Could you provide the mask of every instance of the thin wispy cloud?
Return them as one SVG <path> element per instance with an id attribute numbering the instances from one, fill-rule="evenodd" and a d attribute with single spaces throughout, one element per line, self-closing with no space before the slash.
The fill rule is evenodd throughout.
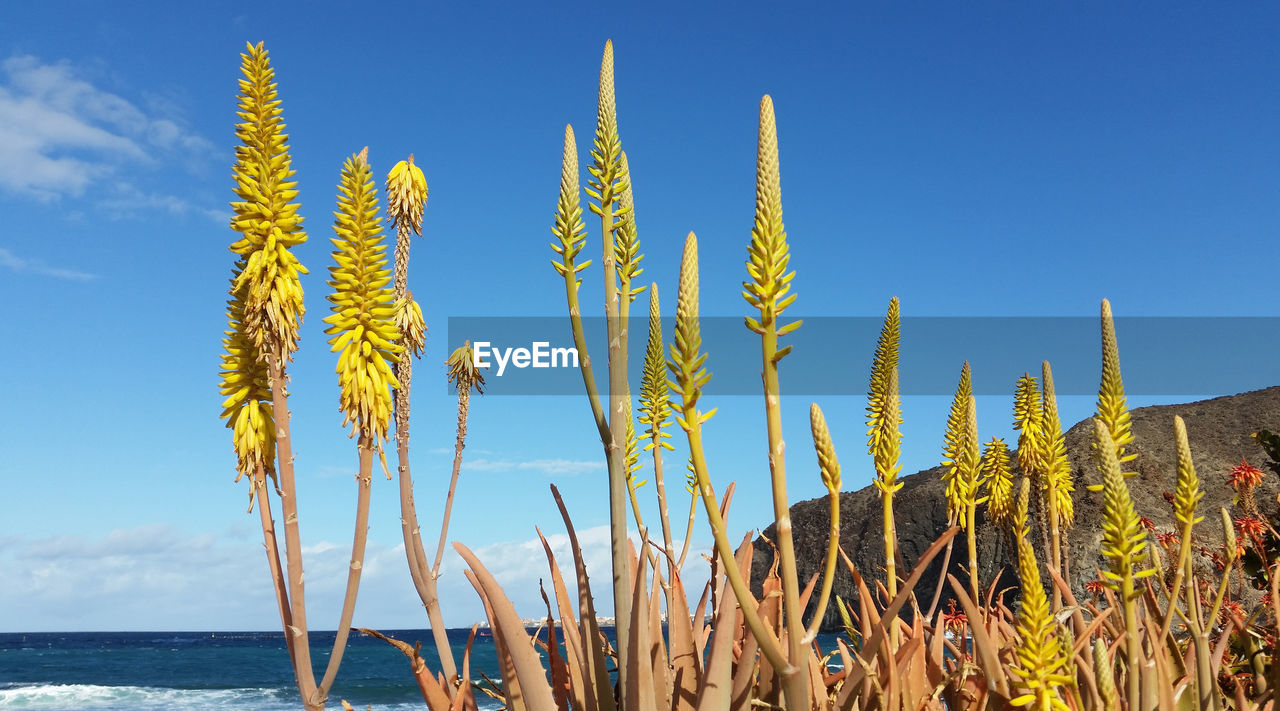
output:
<path id="1" fill-rule="evenodd" d="M 24 258 L 5 248 L 0 248 L 0 266 L 14 272 L 34 274 L 68 280 L 79 281 L 87 281 L 97 279 L 96 275 L 75 269 L 48 265 L 38 260 Z"/>
<path id="2" fill-rule="evenodd" d="M 0 62 L 0 191 L 48 202 L 64 197 L 79 197 L 128 165 L 158 166 L 171 159 L 193 160 L 214 154 L 214 145 L 173 118 L 145 111 L 124 97 L 98 87 L 78 74 L 70 62 L 44 63 L 34 56 L 20 55 Z M 195 210 L 164 196 L 153 196 L 149 203 L 134 206 L 186 211 Z"/>
<path id="3" fill-rule="evenodd" d="M 527 460 L 493 459 L 482 458 L 463 462 L 464 469 L 472 471 L 497 473 L 519 471 L 536 471 L 552 476 L 572 476 L 605 470 L 604 462 L 597 460 L 574 460 L 558 458 L 551 458 Z"/>

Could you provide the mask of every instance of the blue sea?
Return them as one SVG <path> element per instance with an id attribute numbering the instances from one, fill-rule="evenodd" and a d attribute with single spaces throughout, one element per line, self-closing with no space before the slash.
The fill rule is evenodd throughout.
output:
<path id="1" fill-rule="evenodd" d="M 0 708 L 57 711 L 162 711 L 235 709 L 247 711 L 299 710 L 301 704 L 281 632 L 206 632 L 110 632 L 0 634 Z M 385 642 L 352 633 L 327 708 L 341 709 L 338 699 L 346 699 L 357 708 L 390 711 L 426 708 L 405 657 Z M 477 637 L 472 653 L 472 676 L 479 679 L 481 670 L 497 681 L 497 664 L 491 637 Z M 433 671 L 439 668 L 429 630 L 380 630 L 385 634 L 411 643 L 423 641 L 423 653 Z M 334 632 L 311 632 L 310 637 L 317 680 L 322 676 L 333 642 Z M 458 664 L 470 630 L 449 630 Z M 500 705 L 477 692 L 480 709 L 497 709 Z"/>
<path id="2" fill-rule="evenodd" d="M 244 711 L 296 711 L 302 707 L 281 632 L 106 632 L 0 633 L 0 708 L 52 711 L 170 711 L 234 709 Z M 426 708 L 412 676 L 407 658 L 383 641 L 352 633 L 327 708 L 340 709 L 339 699 L 346 699 L 358 709 L 385 711 Z M 472 648 L 472 678 L 481 681 L 481 673 L 500 680 L 491 636 L 478 636 Z M 381 630 L 384 634 L 410 643 L 423 642 L 422 653 L 432 671 L 440 669 L 429 630 Z M 317 682 L 322 675 L 333 643 L 334 632 L 310 632 Z M 447 631 L 459 667 L 470 629 Z M 476 694 L 480 709 L 498 709 L 500 705 L 480 692 Z M 818 644 L 826 651 L 833 649 L 835 635 L 819 635 Z"/>

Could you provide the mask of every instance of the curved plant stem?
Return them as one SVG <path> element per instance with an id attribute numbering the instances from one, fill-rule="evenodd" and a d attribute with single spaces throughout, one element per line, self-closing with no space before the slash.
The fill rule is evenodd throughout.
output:
<path id="1" fill-rule="evenodd" d="M 760 618 L 755 605 L 750 603 L 754 598 L 740 573 L 734 552 L 727 537 L 725 524 L 711 487 L 703 452 L 700 415 L 690 407 L 685 407 L 683 420 L 691 425 L 686 430 L 700 495 L 708 515 L 721 568 L 726 576 L 737 600 L 745 622 L 753 635 L 759 641 L 761 652 L 781 676 L 798 675 L 801 669 L 790 664 L 778 638 Z"/>
<path id="2" fill-rule="evenodd" d="M 684 540 L 681 551 L 676 564 L 677 569 L 682 568 L 689 552 L 693 527 L 695 522 L 698 499 L 700 498 L 696 492 L 690 496 L 690 505 Z"/>
<path id="3" fill-rule="evenodd" d="M 823 581 L 815 611 L 802 641 L 806 646 L 815 639 L 820 629 L 829 601 L 833 585 L 839 545 L 840 525 L 840 498 L 838 492 L 829 492 L 828 498 L 829 506 L 829 520 L 828 545 L 823 572 Z"/>
<path id="4" fill-rule="evenodd" d="M 290 422 L 283 369 L 277 355 L 267 355 L 272 392 L 273 414 L 276 432 L 277 469 L 281 487 L 281 504 L 284 521 L 287 573 L 290 607 L 290 623 L 285 633 L 293 638 L 293 665 L 301 697 L 308 711 L 323 709 L 323 700 L 317 693 L 311 661 L 306 615 L 304 579 L 291 439 L 289 434 Z"/>
<path id="5" fill-rule="evenodd" d="M 347 584 L 339 624 L 336 631 L 333 647 L 325 673 L 317 691 L 322 700 L 331 688 L 344 654 L 354 612 L 362 571 L 367 540 L 373 453 L 371 438 L 367 435 L 361 435 L 358 447 L 359 461 L 357 512 Z"/>
<path id="6" fill-rule="evenodd" d="M 265 548 L 282 624 L 287 648 L 291 661 L 295 655 L 292 635 L 289 634 L 289 629 L 292 624 L 288 593 L 280 560 L 277 537 L 275 531 L 263 466 L 259 463 L 254 482 L 258 501 Z"/>

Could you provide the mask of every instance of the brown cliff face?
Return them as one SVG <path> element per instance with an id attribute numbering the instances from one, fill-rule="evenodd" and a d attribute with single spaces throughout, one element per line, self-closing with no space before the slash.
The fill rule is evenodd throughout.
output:
<path id="1" fill-rule="evenodd" d="M 1198 509 L 1205 518 L 1196 528 L 1197 539 L 1209 546 L 1221 545 L 1222 533 L 1217 511 L 1224 506 L 1233 511 L 1234 492 L 1227 482 L 1228 472 L 1244 458 L 1265 471 L 1263 451 L 1250 435 L 1261 428 L 1280 432 L 1280 388 L 1276 387 L 1186 404 L 1138 408 L 1131 412 L 1134 441 L 1126 450 L 1139 456 L 1125 468 L 1139 473 L 1128 482 L 1139 515 L 1149 518 L 1159 531 L 1173 531 L 1172 510 L 1163 493 L 1174 491 L 1177 469 L 1172 417 L 1179 415 L 1185 420 L 1193 459 L 1205 493 Z M 1100 554 L 1102 507 L 1102 494 L 1085 491 L 1084 484 L 1101 482 L 1091 457 L 1092 423 L 1087 419 L 1072 426 L 1064 437 L 1076 484 L 1074 528 L 1068 533 L 1069 579 L 1078 596 L 1105 564 Z M 898 575 L 906 577 L 920 554 L 946 529 L 947 518 L 940 466 L 900 478 L 903 485 L 893 501 L 901 558 Z M 883 579 L 884 558 L 881 505 L 875 489 L 871 487 L 841 494 L 841 546 L 867 580 Z M 829 522 L 825 498 L 796 503 L 791 509 L 798 572 L 802 585 L 821 568 Z M 1001 589 L 1018 585 L 1005 537 L 985 522 L 982 506 L 978 512 L 978 551 L 980 580 L 986 589 L 1001 570 Z M 1277 512 L 1276 494 L 1280 487 L 1275 474 L 1268 473 L 1255 495 L 1262 512 L 1273 519 Z M 772 559 L 772 548 L 758 537 L 752 570 L 752 588 L 757 592 Z M 916 591 L 922 608 L 927 607 L 940 578 L 941 556 L 930 565 Z M 948 571 L 963 583 L 967 578 L 962 566 L 968 556 L 963 536 L 956 539 Z M 833 593 L 848 601 L 856 600 L 851 577 L 842 563 L 837 570 Z M 827 613 L 823 628 L 835 628 L 840 621 L 833 604 Z M 1033 525 L 1032 540 L 1040 556 L 1040 535 Z M 774 525 L 764 530 L 764 537 L 774 539 Z M 943 587 L 943 600 L 948 599 L 949 587 Z"/>

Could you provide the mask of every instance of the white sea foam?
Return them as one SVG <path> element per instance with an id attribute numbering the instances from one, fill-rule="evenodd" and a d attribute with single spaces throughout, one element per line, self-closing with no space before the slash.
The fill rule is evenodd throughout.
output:
<path id="1" fill-rule="evenodd" d="M 88 709 L 99 711 L 191 711 L 211 709 L 234 709 L 245 711 L 294 711 L 298 706 L 297 699 L 270 689 L 241 688 L 214 690 L 190 690 L 150 687 L 65 684 L 0 685 L 0 707 L 7 709 L 38 709 L 42 711 L 77 711 Z M 421 711 L 423 703 L 374 706 L 375 711 Z M 485 699 L 478 699 L 483 709 Z"/>

